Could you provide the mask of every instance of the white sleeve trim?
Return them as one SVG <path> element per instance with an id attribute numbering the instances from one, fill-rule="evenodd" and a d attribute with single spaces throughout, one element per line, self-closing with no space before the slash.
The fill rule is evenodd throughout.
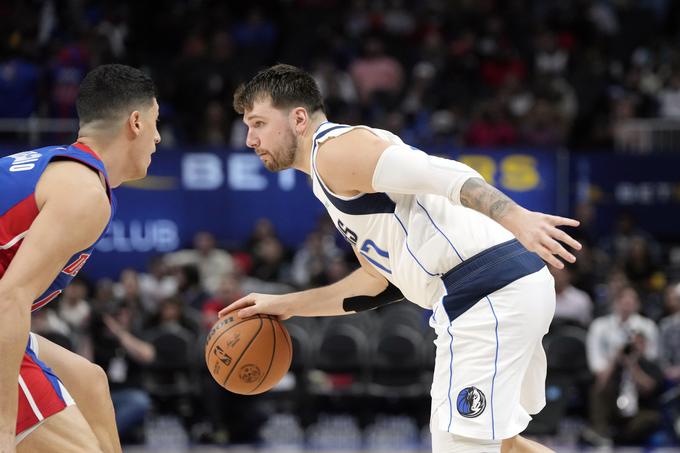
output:
<path id="1" fill-rule="evenodd" d="M 384 150 L 376 165 L 372 181 L 373 189 L 380 192 L 389 192 L 405 194 L 434 194 L 447 197 L 452 203 L 460 205 L 460 192 L 463 185 L 469 178 L 482 178 L 480 174 L 465 164 L 453 160 L 432 156 L 406 145 L 392 145 Z"/>

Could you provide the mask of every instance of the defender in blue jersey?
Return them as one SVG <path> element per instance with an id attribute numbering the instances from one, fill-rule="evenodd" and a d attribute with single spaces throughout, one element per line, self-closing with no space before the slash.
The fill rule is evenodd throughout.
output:
<path id="1" fill-rule="evenodd" d="M 261 313 L 288 316 L 320 316 L 353 313 L 404 298 L 434 312 L 429 322 L 437 334 L 435 368 L 431 391 L 432 403 L 431 430 L 433 453 L 545 452 L 549 450 L 520 436 L 531 418 L 545 405 L 546 360 L 541 341 L 549 326 L 555 307 L 554 282 L 543 261 L 562 268 L 558 256 L 572 263 L 576 258 L 557 241 L 578 249 L 580 245 L 557 226 L 579 224 L 574 220 L 528 211 L 485 182 L 477 172 L 462 163 L 431 156 L 408 145 L 391 132 L 364 126 L 338 124 L 327 121 L 318 88 L 310 75 L 289 65 L 278 65 L 262 71 L 235 92 L 234 105 L 248 127 L 247 146 L 253 149 L 271 172 L 293 167 L 310 175 L 315 196 L 322 202 L 334 223 L 352 245 L 362 267 L 345 278 L 329 286 L 287 295 L 250 294 L 221 311 L 221 316 L 237 309 L 240 317 Z"/>
<path id="2" fill-rule="evenodd" d="M 41 337 L 30 332 L 30 314 L 56 298 L 85 264 L 97 242 L 105 232 L 115 210 L 115 201 L 111 189 L 126 181 L 144 177 L 160 137 L 157 130 L 158 109 L 153 81 L 139 70 L 124 65 L 103 65 L 90 72 L 82 82 L 77 100 L 80 128 L 77 141 L 70 145 L 45 147 L 0 158 L 0 395 L 0 452 L 121 452 L 105 371 L 85 359 Z"/>

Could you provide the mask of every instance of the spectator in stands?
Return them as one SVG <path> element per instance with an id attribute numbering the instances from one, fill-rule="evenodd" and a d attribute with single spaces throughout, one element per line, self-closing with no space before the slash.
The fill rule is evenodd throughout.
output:
<path id="1" fill-rule="evenodd" d="M 47 307 L 38 311 L 32 316 L 31 327 L 31 331 L 42 336 L 55 343 L 69 350 L 74 351 L 74 346 L 71 336 L 71 330 L 69 326 L 58 314 L 55 308 L 51 307 Z"/>
<path id="2" fill-rule="evenodd" d="M 660 362 L 663 368 L 666 378 L 671 382 L 676 385 L 680 384 L 680 283 L 676 282 L 669 285 L 665 292 L 665 306 L 668 316 L 663 319 L 660 324 Z"/>
<path id="3" fill-rule="evenodd" d="M 212 293 L 216 290 L 222 275 L 233 271 L 233 262 L 231 256 L 227 251 L 217 248 L 216 239 L 212 233 L 205 231 L 198 231 L 194 237 L 193 248 L 183 250 L 166 255 L 166 263 L 171 266 L 179 266 L 192 265 L 198 268 L 200 275 L 200 282 L 208 293 Z"/>
<path id="4" fill-rule="evenodd" d="M 87 286 L 81 278 L 76 277 L 71 282 L 64 290 L 57 306 L 59 317 L 67 323 L 70 329 L 74 350 L 80 354 L 90 358 L 91 354 L 89 342 L 85 341 L 86 337 L 89 332 L 91 312 L 91 308 L 90 303 L 87 299 Z"/>
<path id="5" fill-rule="evenodd" d="M 325 100 L 326 105 L 330 110 L 342 115 L 351 105 L 356 103 L 358 98 L 356 89 L 353 81 L 349 74 L 341 69 L 331 60 L 327 58 L 322 58 L 316 64 L 316 68 L 313 75 Z"/>
<path id="6" fill-rule="evenodd" d="M 680 119 L 680 71 L 676 69 L 672 73 L 664 87 L 658 94 L 657 99 L 659 106 L 659 116 L 663 118 L 676 119 Z"/>
<path id="7" fill-rule="evenodd" d="M 402 88 L 404 80 L 402 64 L 395 58 L 385 53 L 385 45 L 378 37 L 370 37 L 365 40 L 363 55 L 352 62 L 349 68 L 350 74 L 357 88 L 360 100 L 363 105 L 368 106 L 373 102 L 376 95 L 385 95 L 389 99 L 399 94 Z"/>
<path id="8" fill-rule="evenodd" d="M 201 283 L 201 279 L 198 269 L 195 265 L 188 264 L 175 268 L 175 276 L 178 287 L 177 296 L 184 304 L 184 305 L 200 312 L 203 305 L 208 298 L 209 294 Z M 159 307 L 159 311 L 163 304 L 161 301 L 161 307 Z"/>
<path id="9" fill-rule="evenodd" d="M 499 102 L 491 101 L 480 106 L 479 110 L 471 122 L 467 131 L 465 139 L 468 146 L 486 148 L 490 147 L 509 146 L 516 144 L 517 140 L 517 132 L 514 126 L 509 120 L 503 106 Z"/>
<path id="10" fill-rule="evenodd" d="M 653 283 L 652 279 L 658 271 L 657 265 L 651 254 L 648 243 L 644 237 L 640 236 L 635 236 L 631 238 L 627 252 L 623 258 L 623 265 L 627 276 L 634 285 L 641 290 L 649 290 L 653 289 Z"/>
<path id="11" fill-rule="evenodd" d="M 265 281 L 286 282 L 290 282 L 290 267 L 287 260 L 286 251 L 283 245 L 279 239 L 274 237 L 270 237 L 261 241 L 253 251 L 253 267 L 251 275 L 256 278 Z"/>
<path id="12" fill-rule="evenodd" d="M 245 245 L 246 250 L 253 250 L 258 246 L 260 242 L 266 239 L 271 237 L 276 238 L 278 237 L 273 224 L 269 218 L 262 218 L 258 219 L 253 228 L 252 232 Z"/>
<path id="13" fill-rule="evenodd" d="M 554 318 L 554 323 L 574 323 L 584 327 L 587 327 L 592 319 L 592 300 L 588 294 L 572 285 L 572 269 L 570 265 L 565 265 L 564 269 L 558 269 L 551 266 L 550 271 L 555 279 L 556 301 L 556 306 Z"/>
<path id="14" fill-rule="evenodd" d="M 587 337 L 587 355 L 589 366 L 595 377 L 595 381 L 591 390 L 590 407 L 590 419 L 595 436 L 599 436 L 601 440 L 614 438 L 623 441 L 642 441 L 659 424 L 658 409 L 658 393 L 661 389 L 662 374 L 656 362 L 659 348 L 659 336 L 657 327 L 654 322 L 638 314 L 639 300 L 636 290 L 630 286 L 625 286 L 615 296 L 612 302 L 612 314 L 595 319 L 589 329 Z M 622 431 L 614 431 L 614 427 L 623 427 Z"/>
<path id="15" fill-rule="evenodd" d="M 120 281 L 114 284 L 113 289 L 114 296 L 117 300 L 138 311 L 148 313 L 150 303 L 142 298 L 137 271 L 128 267 L 122 271 L 120 275 Z"/>
<path id="16" fill-rule="evenodd" d="M 38 86 L 40 67 L 28 59 L 18 56 L 0 60 L 0 118 L 27 118 L 34 113 L 37 105 Z"/>
<path id="17" fill-rule="evenodd" d="M 214 295 L 203 304 L 202 311 L 203 326 L 209 331 L 218 319 L 218 312 L 233 302 L 239 299 L 245 295 L 241 287 L 240 275 L 235 273 L 224 274 L 221 280 L 217 290 Z"/>
<path id="18" fill-rule="evenodd" d="M 177 293 L 177 281 L 167 264 L 164 256 L 159 255 L 151 258 L 148 264 L 148 272 L 138 274 L 139 289 L 143 300 L 148 301 L 147 310 L 151 313 L 156 313 L 160 301 Z"/>
<path id="19" fill-rule="evenodd" d="M 144 369 L 154 361 L 156 352 L 152 344 L 146 341 L 137 321 L 138 311 L 124 302 L 118 302 L 104 311 L 94 313 L 92 334 L 95 347 L 94 362 L 106 370 L 109 380 L 116 417 L 116 422 L 121 438 L 126 439 L 139 434 L 134 431 L 141 426 L 151 406 L 151 400 L 143 385 Z"/>
<path id="20" fill-rule="evenodd" d="M 330 283 L 326 279 L 326 270 L 332 259 L 340 254 L 338 247 L 330 248 L 324 245 L 323 238 L 320 232 L 312 231 L 307 237 L 303 246 L 294 254 L 291 271 L 293 283 L 302 288 L 314 287 Z"/>

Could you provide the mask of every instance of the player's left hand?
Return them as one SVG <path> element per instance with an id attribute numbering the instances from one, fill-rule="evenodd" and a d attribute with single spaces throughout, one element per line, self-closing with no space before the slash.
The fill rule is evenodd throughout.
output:
<path id="1" fill-rule="evenodd" d="M 581 250 L 581 244 L 566 233 L 557 227 L 562 226 L 568 226 L 575 227 L 579 225 L 579 220 L 530 211 L 519 206 L 515 206 L 515 209 L 507 214 L 504 220 L 503 225 L 510 230 L 524 247 L 530 251 L 537 253 L 545 262 L 561 270 L 564 266 L 559 257 L 572 264 L 576 261 L 576 257 L 566 249 L 560 242 L 576 250 Z"/>

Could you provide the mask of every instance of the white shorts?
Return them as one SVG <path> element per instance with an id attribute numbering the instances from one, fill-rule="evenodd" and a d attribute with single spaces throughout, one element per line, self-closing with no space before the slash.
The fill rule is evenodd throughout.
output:
<path id="1" fill-rule="evenodd" d="M 430 323 L 437 333 L 435 370 L 431 392 L 433 420 L 437 421 L 432 428 L 474 439 L 498 440 L 512 437 L 522 432 L 527 427 L 532 415 L 538 412 L 545 406 L 546 357 L 542 345 L 542 338 L 547 332 L 555 310 L 554 281 L 546 266 L 538 271 L 517 280 L 485 297 L 450 323 L 441 301 L 436 304 Z"/>

